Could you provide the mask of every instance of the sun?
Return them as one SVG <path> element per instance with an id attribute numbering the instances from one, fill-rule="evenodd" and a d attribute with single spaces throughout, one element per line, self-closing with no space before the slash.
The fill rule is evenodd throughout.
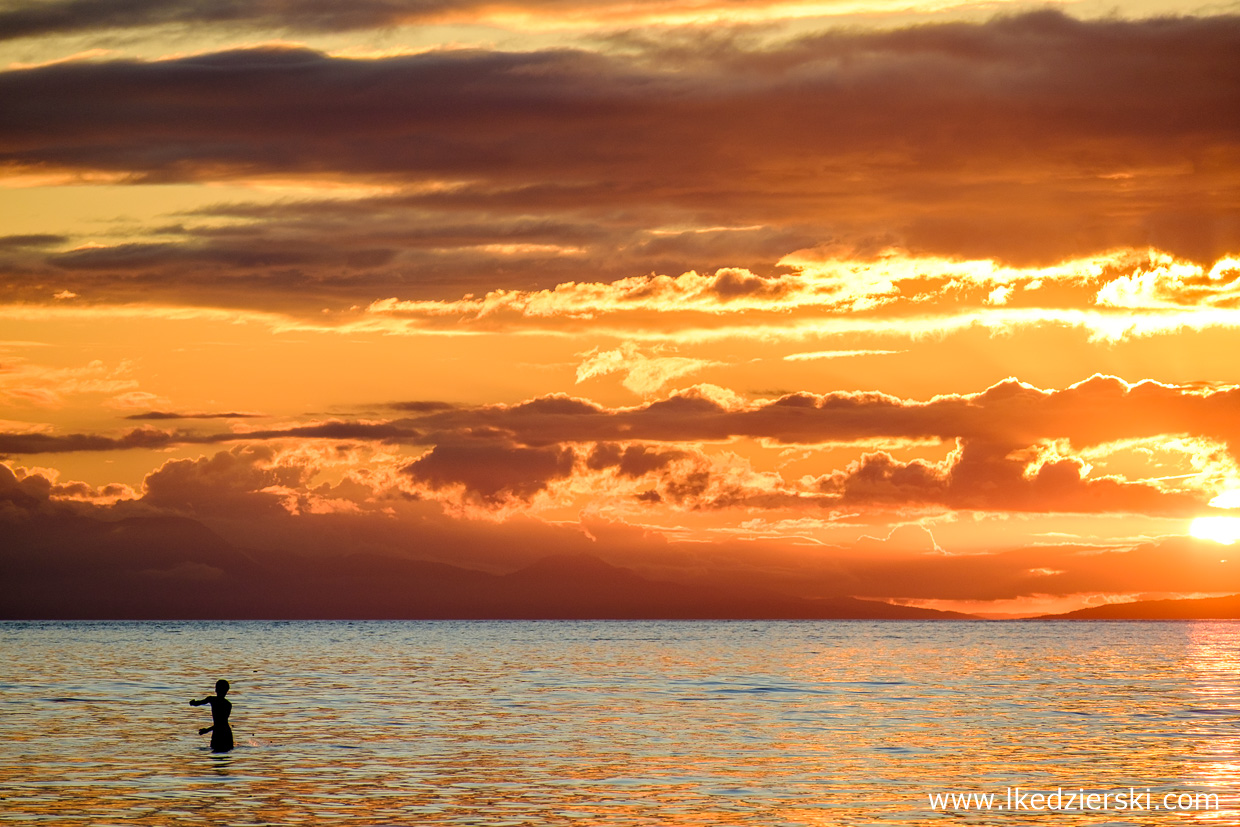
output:
<path id="1" fill-rule="evenodd" d="M 1190 535 L 1196 538 L 1210 540 L 1226 545 L 1230 545 L 1240 539 L 1240 517 L 1201 517 L 1193 520 L 1190 526 Z"/>
<path id="2" fill-rule="evenodd" d="M 1211 516 L 1194 519 L 1190 526 L 1190 533 L 1194 538 L 1211 540 L 1228 546 L 1240 539 L 1240 517 L 1222 516 Z M 1212 507 L 1228 509 L 1240 508 L 1240 489 L 1230 489 L 1215 496 L 1209 503 Z"/>

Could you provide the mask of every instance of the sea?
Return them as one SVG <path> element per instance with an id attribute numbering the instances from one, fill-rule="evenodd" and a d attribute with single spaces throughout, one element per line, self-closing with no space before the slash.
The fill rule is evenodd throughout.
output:
<path id="1" fill-rule="evenodd" d="M 0 823 L 39 825 L 665 825 L 669 827 L 972 824 L 1240 824 L 1240 624 L 1224 622 L 585 621 L 293 622 L 14 622 L 0 622 Z M 210 710 L 187 703 L 210 694 L 219 678 L 230 680 L 235 750 L 218 754 L 209 751 Z"/>

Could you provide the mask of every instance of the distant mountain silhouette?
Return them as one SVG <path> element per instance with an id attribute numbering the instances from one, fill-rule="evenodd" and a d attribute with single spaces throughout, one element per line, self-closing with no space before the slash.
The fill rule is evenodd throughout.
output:
<path id="1" fill-rule="evenodd" d="M 829 599 L 805 599 L 760 589 L 735 589 L 652 580 L 589 555 L 560 555 L 548 557 L 502 578 L 503 588 L 495 606 L 511 617 L 569 618 L 573 617 L 697 619 L 719 618 L 772 619 L 938 619 L 968 616 L 845 597 Z"/>
<path id="2" fill-rule="evenodd" d="M 441 563 L 374 554 L 315 556 L 275 551 L 240 550 L 195 520 L 171 517 L 137 517 L 112 522 L 61 514 L 3 526 L 10 533 L 0 550 L 0 617 L 11 619 L 263 619 L 335 618 L 428 619 L 948 619 L 969 616 L 852 598 L 806 599 L 763 589 L 656 581 L 588 555 L 550 556 L 509 574 L 495 574 Z"/>
<path id="3" fill-rule="evenodd" d="M 208 608 L 223 590 L 224 611 L 236 607 L 236 599 L 227 592 L 236 583 L 268 581 L 271 571 L 252 556 L 237 549 L 202 524 L 187 518 L 158 516 L 106 521 L 64 513 L 53 516 L 40 515 L 21 522 L 3 524 L 6 540 L 0 547 L 0 618 L 62 618 L 67 619 L 189 617 L 230 616 Z"/>
<path id="4" fill-rule="evenodd" d="M 1240 594 L 1221 597 L 1194 599 L 1174 599 L 1107 604 L 1062 614 L 1043 616 L 1037 619 L 1095 620 L 1099 619 L 1148 620 L 1240 619 Z"/>

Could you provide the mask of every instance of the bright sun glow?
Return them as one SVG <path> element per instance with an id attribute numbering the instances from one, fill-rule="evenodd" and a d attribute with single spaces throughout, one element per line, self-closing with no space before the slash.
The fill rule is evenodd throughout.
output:
<path id="1" fill-rule="evenodd" d="M 1228 545 L 1240 540 L 1240 517 L 1217 516 L 1219 517 L 1203 517 L 1194 520 L 1189 528 L 1191 536 L 1201 539 L 1206 539 Z M 1219 494 L 1210 501 L 1212 507 L 1232 509 L 1240 507 L 1240 489 L 1230 489 Z"/>
<path id="2" fill-rule="evenodd" d="M 1240 508 L 1240 489 L 1230 489 L 1219 494 L 1210 501 L 1210 506 L 1220 508 Z"/>
<path id="3" fill-rule="evenodd" d="M 1234 517 L 1204 517 L 1193 520 L 1190 529 L 1190 534 L 1194 537 L 1201 539 L 1206 539 L 1228 545 L 1240 540 L 1240 518 Z"/>

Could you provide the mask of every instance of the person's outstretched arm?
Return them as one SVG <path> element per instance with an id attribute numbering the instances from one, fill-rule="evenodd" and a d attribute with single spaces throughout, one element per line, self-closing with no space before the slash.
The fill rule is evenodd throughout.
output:
<path id="1" fill-rule="evenodd" d="M 200 700 L 191 700 L 188 705 L 195 706 L 199 706 L 211 703 L 212 697 L 208 697 Z"/>

